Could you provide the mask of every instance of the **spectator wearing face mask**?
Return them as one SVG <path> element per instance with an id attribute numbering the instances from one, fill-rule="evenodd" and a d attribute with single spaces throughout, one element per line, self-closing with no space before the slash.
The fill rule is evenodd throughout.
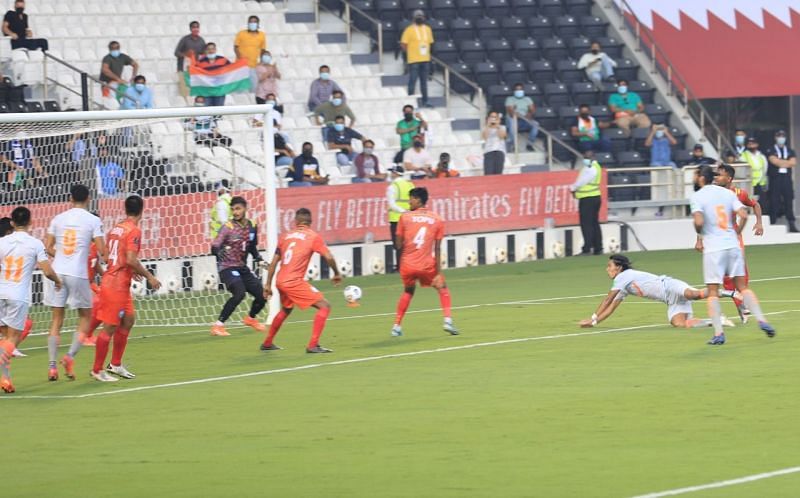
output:
<path id="1" fill-rule="evenodd" d="M 579 107 L 579 114 L 576 120 L 576 125 L 572 126 L 571 131 L 571 135 L 577 140 L 577 144 L 579 151 L 584 152 L 588 151 L 605 152 L 610 152 L 612 148 L 612 144 L 608 139 L 601 136 L 600 130 L 609 127 L 609 123 L 599 121 L 590 114 L 590 108 L 588 104 L 581 104 Z"/>
<path id="2" fill-rule="evenodd" d="M 388 175 L 380 172 L 379 161 L 378 157 L 374 153 L 374 141 L 367 139 L 363 141 L 363 151 L 356 156 L 353 161 L 356 171 L 356 177 L 351 181 L 354 183 L 359 183 L 380 182 L 385 180 Z"/>
<path id="3" fill-rule="evenodd" d="M 397 122 L 396 131 L 400 138 L 400 150 L 394 159 L 394 163 L 401 163 L 403 154 L 406 150 L 412 146 L 413 137 L 419 134 L 423 134 L 427 129 L 428 125 L 422 116 L 419 112 L 415 113 L 413 105 L 405 105 L 403 108 L 403 119 Z"/>
<path id="4" fill-rule="evenodd" d="M 298 186 L 304 186 L 325 185 L 330 181 L 328 176 L 321 176 L 321 174 L 318 160 L 313 155 L 313 145 L 309 142 L 304 142 L 302 148 L 302 152 L 300 156 L 295 157 L 292 165 L 287 173 L 287 178 L 292 178 L 289 186 L 293 187 Z"/>
<path id="5" fill-rule="evenodd" d="M 676 145 L 677 141 L 666 126 L 659 124 L 652 125 L 652 127 L 648 136 L 643 144 L 651 149 L 650 157 L 651 155 L 650 166 L 668 166 L 675 167 L 676 165 L 672 158 L 672 147 Z"/>
<path id="6" fill-rule="evenodd" d="M 109 85 L 103 87 L 103 96 L 108 97 L 111 93 L 111 89 L 116 89 L 120 84 L 124 86 L 127 82 L 121 78 L 125 66 L 132 66 L 134 79 L 138 73 L 139 65 L 135 60 L 126 54 L 122 53 L 119 42 L 115 41 L 111 41 L 108 46 L 110 52 L 101 60 L 101 72 L 99 77 L 100 81 Z"/>
<path id="7" fill-rule="evenodd" d="M 485 175 L 491 175 L 502 174 L 505 161 L 507 132 L 506 127 L 500 124 L 500 115 L 496 112 L 492 111 L 488 115 L 485 126 L 482 132 L 482 137 L 484 141 L 484 145 L 483 166 Z"/>
<path id="8" fill-rule="evenodd" d="M 614 68 L 617 64 L 614 60 L 601 50 L 599 42 L 593 42 L 590 47 L 590 52 L 582 55 L 577 64 L 577 69 L 584 69 L 587 77 L 595 86 L 599 92 L 603 90 L 603 82 L 613 77 L 614 73 Z"/>
<path id="9" fill-rule="evenodd" d="M 206 47 L 206 42 L 200 35 L 200 25 L 198 21 L 192 21 L 189 25 L 190 33 L 182 37 L 179 41 L 174 52 L 177 62 L 178 82 L 180 95 L 186 98 L 189 96 L 189 89 L 185 81 L 184 72 L 186 59 L 195 60 L 201 56 L 204 52 Z"/>
<path id="10" fill-rule="evenodd" d="M 747 134 L 745 130 L 741 129 L 736 129 L 734 137 L 734 154 L 737 160 L 742 160 L 741 155 L 747 150 L 746 143 Z"/>
<path id="11" fill-rule="evenodd" d="M 134 84 L 126 89 L 124 96 L 121 100 L 120 110 L 145 109 L 152 109 L 154 106 L 152 93 L 146 84 L 146 78 L 142 75 L 137 75 L 134 79 Z"/>
<path id="12" fill-rule="evenodd" d="M 265 33 L 259 29 L 259 25 L 260 21 L 258 16 L 252 15 L 248 19 L 247 28 L 239 32 L 236 36 L 234 42 L 235 55 L 237 60 L 245 59 L 248 65 L 251 69 L 251 87 L 254 91 L 258 82 L 255 69 L 259 62 L 262 52 L 267 49 L 267 38 Z"/>
<path id="13" fill-rule="evenodd" d="M 270 52 L 264 49 L 260 57 L 260 61 L 256 68 L 258 83 L 255 94 L 256 103 L 261 104 L 265 103 L 269 94 L 278 95 L 278 82 L 281 78 L 281 74 Z"/>
<path id="14" fill-rule="evenodd" d="M 266 95 L 266 99 L 258 103 L 271 105 L 274 107 L 270 112 L 273 122 L 273 126 L 277 129 L 282 129 L 282 120 L 284 109 L 283 105 L 278 103 L 277 97 L 271 93 Z M 254 115 L 251 125 L 255 127 L 259 127 L 263 126 L 262 118 L 264 114 Z"/>
<path id="15" fill-rule="evenodd" d="M 206 115 L 202 116 L 197 116 L 186 120 L 186 127 L 193 131 L 195 143 L 199 145 L 210 147 L 220 146 L 221 147 L 230 147 L 232 144 L 232 139 L 221 134 L 217 127 L 217 121 L 215 117 L 211 115 Z M 196 96 L 194 103 L 194 107 L 206 107 L 206 98 L 202 96 Z"/>
<path id="16" fill-rule="evenodd" d="M 787 218 L 789 232 L 794 233 L 798 232 L 793 206 L 794 192 L 794 187 L 792 179 L 792 171 L 796 168 L 797 162 L 795 151 L 787 146 L 787 139 L 785 130 L 780 130 L 775 133 L 775 143 L 768 153 L 769 164 L 767 173 L 770 192 L 770 208 L 769 212 L 771 224 L 776 224 L 781 215 Z"/>
<path id="17" fill-rule="evenodd" d="M 535 104 L 531 98 L 525 95 L 523 84 L 519 83 L 514 85 L 513 94 L 507 97 L 505 101 L 506 115 L 506 127 L 509 132 L 507 136 L 513 148 L 519 132 L 528 132 L 528 143 L 526 148 L 529 152 L 534 150 L 533 145 L 537 137 L 539 124 L 534 118 L 536 110 Z"/>
<path id="18" fill-rule="evenodd" d="M 570 186 L 570 190 L 578 201 L 580 226 L 584 243 L 580 255 L 603 254 L 603 240 L 599 217 L 602 204 L 602 192 L 601 188 L 602 178 L 602 166 L 595 160 L 593 150 L 584 151 L 583 166 L 575 183 Z"/>
<path id="19" fill-rule="evenodd" d="M 37 50 L 48 51 L 48 40 L 39 38 L 33 38 L 33 33 L 29 26 L 28 19 L 28 15 L 24 13 L 25 8 L 25 4 L 24 0 L 16 0 L 14 3 L 14 10 L 9 10 L 5 15 L 2 26 L 4 35 L 11 38 L 11 49 L 18 49 Z"/>
<path id="20" fill-rule="evenodd" d="M 329 150 L 337 150 L 336 157 L 338 166 L 345 166 L 350 164 L 356 155 L 353 149 L 352 141 L 355 139 L 359 140 L 363 140 L 363 136 L 358 132 L 349 127 L 345 126 L 345 117 L 340 115 L 335 118 L 333 126 L 327 131 L 327 146 Z"/>
<path id="21" fill-rule="evenodd" d="M 230 60 L 218 53 L 216 44 L 212 42 L 206 43 L 206 45 L 204 54 L 197 59 L 196 64 L 200 67 L 206 69 L 216 69 L 231 64 Z M 220 96 L 207 96 L 205 103 L 209 106 L 224 106 L 226 98 L 225 94 Z"/>
<path id="22" fill-rule="evenodd" d="M 410 172 L 412 179 L 424 179 L 432 174 L 432 159 L 429 153 L 424 146 L 424 137 L 420 135 L 416 135 L 413 139 L 412 146 L 404 152 L 403 159 L 403 166 L 405 171 Z"/>
<path id="23" fill-rule="evenodd" d="M 609 98 L 609 108 L 613 114 L 615 119 L 615 124 L 624 132 L 626 137 L 630 136 L 630 130 L 631 126 L 646 128 L 651 126 L 651 122 L 648 116 L 644 112 L 644 105 L 640 97 L 637 93 L 628 90 L 628 82 L 622 78 L 618 83 L 617 89 L 617 93 L 612 94 Z"/>
<path id="24" fill-rule="evenodd" d="M 356 120 L 355 116 L 350 108 L 344 101 L 344 96 L 341 91 L 337 90 L 333 92 L 331 100 L 321 103 L 315 108 L 313 112 L 317 120 L 318 124 L 323 126 L 322 130 L 323 140 L 328 143 L 327 133 L 330 127 L 334 125 L 337 116 L 343 116 L 350 119 L 348 127 L 353 128 Z"/>
<path id="25" fill-rule="evenodd" d="M 326 64 L 319 67 L 319 77 L 313 81 L 310 87 L 308 102 L 308 110 L 313 112 L 320 104 L 330 101 L 333 95 L 333 93 L 337 91 L 344 95 L 343 89 L 331 78 L 330 69 Z"/>
<path id="26" fill-rule="evenodd" d="M 691 152 L 691 156 L 689 164 L 696 165 L 712 165 L 716 164 L 716 160 L 710 157 L 705 156 L 704 147 L 702 144 L 695 144 Z"/>
<path id="27" fill-rule="evenodd" d="M 434 42 L 433 32 L 430 26 L 425 23 L 425 13 L 421 10 L 414 10 L 413 15 L 414 22 L 403 30 L 400 42 L 401 49 L 406 53 L 406 61 L 408 65 L 409 78 L 408 83 L 408 94 L 412 96 L 415 92 L 417 78 L 419 80 L 423 107 L 433 107 L 428 101 L 427 81 L 430 70 L 431 58 L 431 48 Z"/>
<path id="28" fill-rule="evenodd" d="M 450 163 L 451 159 L 449 154 L 445 152 L 440 155 L 440 159 L 431 175 L 432 178 L 438 178 L 436 179 L 445 178 L 457 177 L 461 174 L 455 169 L 450 167 Z"/>
<path id="29" fill-rule="evenodd" d="M 770 208 L 767 196 L 767 191 L 768 187 L 767 180 L 767 169 L 768 161 L 765 155 L 759 149 L 759 141 L 753 136 L 747 138 L 745 143 L 746 149 L 740 156 L 741 160 L 749 165 L 751 169 L 751 179 L 753 187 L 753 194 L 758 200 L 765 212 L 770 212 Z"/>
<path id="30" fill-rule="evenodd" d="M 274 143 L 275 165 L 278 166 L 291 166 L 293 163 L 296 156 L 286 136 L 275 129 L 274 134 Z"/>

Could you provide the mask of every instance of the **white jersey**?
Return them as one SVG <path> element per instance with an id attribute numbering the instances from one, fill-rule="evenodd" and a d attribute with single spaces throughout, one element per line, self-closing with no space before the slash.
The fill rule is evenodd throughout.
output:
<path id="1" fill-rule="evenodd" d="M 0 299 L 4 299 L 24 302 L 30 304 L 30 293 L 33 273 L 39 263 L 48 260 L 43 243 L 39 240 L 24 232 L 17 231 L 10 235 L 0 238 Z"/>
<path id="2" fill-rule="evenodd" d="M 733 226 L 736 211 L 744 207 L 732 190 L 715 185 L 706 185 L 691 196 L 691 207 L 692 213 L 702 212 L 704 219 L 704 224 L 702 229 L 704 252 L 714 252 L 739 247 L 738 236 Z"/>
<path id="3" fill-rule="evenodd" d="M 52 267 L 56 273 L 81 278 L 88 278 L 88 261 L 91 243 L 95 237 L 103 237 L 103 230 L 101 220 L 83 208 L 73 208 L 58 215 L 51 221 L 47 233 L 55 237 L 56 243 L 55 248 L 56 252 Z"/>
<path id="4" fill-rule="evenodd" d="M 660 276 L 647 272 L 629 269 L 621 272 L 614 278 L 611 290 L 615 290 L 619 291 L 615 299 L 621 301 L 630 294 L 645 298 L 668 303 L 666 289 L 664 284 L 665 276 Z"/>

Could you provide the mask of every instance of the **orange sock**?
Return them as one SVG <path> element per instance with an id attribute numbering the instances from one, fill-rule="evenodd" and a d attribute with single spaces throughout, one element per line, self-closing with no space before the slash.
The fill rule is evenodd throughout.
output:
<path id="1" fill-rule="evenodd" d="M 32 331 L 33 323 L 32 319 L 29 317 L 27 317 L 24 326 L 23 330 L 20 336 L 19 343 L 22 343 L 25 339 L 30 333 Z"/>
<path id="2" fill-rule="evenodd" d="M 105 330 L 99 333 L 97 339 L 95 353 L 95 359 L 93 367 L 93 372 L 100 372 L 103 368 L 108 351 L 111 338 Z"/>
<path id="3" fill-rule="evenodd" d="M 283 323 L 288 316 L 289 315 L 282 310 L 273 318 L 273 320 L 269 330 L 268 335 L 263 344 L 268 347 L 272 345 L 275 336 L 278 332 Z"/>
<path id="4" fill-rule="evenodd" d="M 448 288 L 443 288 L 439 290 L 439 296 L 443 314 L 445 318 L 451 318 L 451 296 Z"/>
<path id="5" fill-rule="evenodd" d="M 113 339 L 113 347 L 111 364 L 115 366 L 120 366 L 122 361 L 122 357 L 125 351 L 128 342 L 129 330 L 119 328 L 114 334 Z"/>
<path id="6" fill-rule="evenodd" d="M 313 348 L 319 345 L 319 339 L 321 335 L 325 325 L 327 319 L 330 313 L 330 308 L 322 308 L 317 311 L 314 319 L 312 336 L 310 341 L 308 344 L 309 349 Z"/>
<path id="7" fill-rule="evenodd" d="M 396 313 L 396 317 L 395 324 L 400 325 L 408 308 L 413 297 L 413 295 L 405 291 L 401 296 L 397 304 Z"/>

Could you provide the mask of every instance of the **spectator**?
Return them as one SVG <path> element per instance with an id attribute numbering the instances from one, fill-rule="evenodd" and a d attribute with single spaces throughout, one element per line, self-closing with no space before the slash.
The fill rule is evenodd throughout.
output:
<path id="1" fill-rule="evenodd" d="M 585 70 L 587 78 L 594 84 L 598 91 L 603 91 L 603 81 L 612 79 L 614 75 L 614 69 L 617 65 L 615 61 L 605 53 L 601 51 L 600 43 L 594 41 L 590 47 L 590 52 L 582 55 L 577 64 L 577 68 Z"/>
<path id="2" fill-rule="evenodd" d="M 626 137 L 630 136 L 630 129 L 631 125 L 638 127 L 650 127 L 651 123 L 650 119 L 644 112 L 644 105 L 638 94 L 628 91 L 628 82 L 622 78 L 618 83 L 617 88 L 617 93 L 613 94 L 609 97 L 609 107 L 615 118 L 615 124 L 624 132 Z"/>
<path id="3" fill-rule="evenodd" d="M 737 161 L 742 161 L 742 154 L 747 150 L 746 143 L 747 134 L 745 130 L 741 129 L 736 129 L 734 137 L 734 154 Z"/>
<path id="4" fill-rule="evenodd" d="M 677 141 L 666 126 L 659 124 L 652 125 L 652 127 L 648 136 L 645 141 L 644 145 L 651 148 L 651 155 L 650 166 L 667 166 L 676 167 L 675 163 L 672 159 L 672 152 L 671 147 L 677 144 Z"/>
<path id="5" fill-rule="evenodd" d="M 414 10 L 413 15 L 414 23 L 405 28 L 401 36 L 400 45 L 405 54 L 409 74 L 408 89 L 408 95 L 414 95 L 416 86 L 416 80 L 419 79 L 422 98 L 422 106 L 427 107 L 433 107 L 428 100 L 427 80 L 430 71 L 431 49 L 434 39 L 432 29 L 425 22 L 425 13 L 421 10 Z"/>
<path id="6" fill-rule="evenodd" d="M 110 52 L 101 60 L 101 66 L 100 81 L 108 85 L 103 87 L 103 96 L 108 97 L 111 93 L 111 89 L 117 89 L 120 84 L 124 85 L 128 82 L 122 79 L 122 73 L 125 66 L 131 66 L 133 71 L 132 78 L 137 76 L 139 67 L 138 63 L 128 55 L 121 52 L 119 42 L 115 41 L 111 41 L 108 46 Z"/>
<path id="7" fill-rule="evenodd" d="M 333 126 L 328 129 L 327 136 L 327 146 L 329 150 L 337 150 L 336 159 L 339 166 L 348 166 L 357 154 L 353 151 L 352 143 L 352 139 L 363 140 L 363 136 L 358 132 L 349 127 L 345 127 L 345 121 L 344 116 L 338 115 L 335 119 Z"/>
<path id="8" fill-rule="evenodd" d="M 326 64 L 319 67 L 319 78 L 313 81 L 310 88 L 308 103 L 308 110 L 312 112 L 321 104 L 331 100 L 333 93 L 337 91 L 344 95 L 343 89 L 334 81 L 330 79 L 330 68 Z M 344 102 L 347 100 L 342 97 Z"/>
<path id="9" fill-rule="evenodd" d="M 120 109 L 124 110 L 141 109 L 152 109 L 154 106 L 152 92 L 146 85 L 146 78 L 141 74 L 134 77 L 134 84 L 126 89 L 125 93 L 121 101 Z"/>
<path id="10" fill-rule="evenodd" d="M 783 129 L 775 132 L 775 144 L 768 154 L 769 165 L 767 170 L 770 195 L 770 221 L 773 226 L 782 215 L 787 219 L 789 232 L 797 234 L 796 220 L 793 207 L 794 187 L 792 180 L 792 171 L 796 168 L 797 162 L 795 151 L 786 145 L 786 133 Z"/>
<path id="11" fill-rule="evenodd" d="M 14 3 L 14 10 L 9 10 L 5 15 L 3 22 L 3 35 L 11 37 L 11 48 L 16 49 L 23 48 L 29 50 L 35 50 L 40 49 L 43 51 L 48 51 L 48 40 L 39 38 L 33 38 L 33 33 L 29 26 L 28 19 L 28 15 L 24 13 L 25 7 L 25 0 L 16 0 Z"/>
<path id="12" fill-rule="evenodd" d="M 450 167 L 450 155 L 445 152 L 440 154 L 440 158 L 438 163 L 436 167 L 431 176 L 434 178 L 442 178 L 457 177 L 461 174 L 456 170 Z"/>
<path id="13" fill-rule="evenodd" d="M 733 151 L 727 150 L 724 156 L 724 162 L 730 164 L 740 161 L 737 157 Z"/>
<path id="14" fill-rule="evenodd" d="M 329 127 L 333 126 L 337 116 L 343 116 L 349 118 L 351 122 L 346 126 L 353 128 L 356 120 L 355 116 L 350 108 L 344 101 L 344 97 L 341 91 L 337 90 L 333 92 L 331 100 L 320 104 L 315 108 L 313 112 L 316 117 L 318 124 L 323 125 L 322 133 L 324 142 L 328 142 L 327 134 Z"/>
<path id="15" fill-rule="evenodd" d="M 216 238 L 222 226 L 230 220 L 231 216 L 231 205 L 232 197 L 230 191 L 229 183 L 227 179 L 223 179 L 214 185 L 216 192 L 217 190 L 218 197 L 214 202 L 209 214 L 209 233 L 212 240 Z"/>
<path id="16" fill-rule="evenodd" d="M 412 147 L 406 150 L 403 155 L 403 169 L 411 173 L 411 179 L 423 179 L 432 175 L 432 159 L 429 153 L 424 147 L 424 137 L 419 134 L 413 137 Z"/>
<path id="17" fill-rule="evenodd" d="M 596 120 L 590 113 L 590 108 L 588 104 L 581 104 L 579 107 L 579 115 L 576 121 L 576 125 L 571 128 L 571 134 L 577 141 L 578 151 L 585 152 L 590 150 L 598 152 L 610 152 L 612 148 L 611 142 L 606 138 L 602 137 L 600 130 L 609 127 L 609 123 Z"/>
<path id="18" fill-rule="evenodd" d="M 488 114 L 486 125 L 482 131 L 482 137 L 484 144 L 483 166 L 485 175 L 493 175 L 502 174 L 505 161 L 507 132 L 506 127 L 500 124 L 500 115 L 493 111 Z"/>
<path id="19" fill-rule="evenodd" d="M 304 142 L 302 148 L 302 154 L 294 158 L 294 162 L 287 173 L 287 177 L 292 179 L 289 186 L 302 186 L 325 185 L 330 181 L 328 176 L 321 176 L 319 164 L 318 160 L 313 155 L 313 145 L 309 142 Z"/>
<path id="20" fill-rule="evenodd" d="M 105 146 L 98 149 L 98 157 L 96 165 L 96 169 L 98 181 L 98 188 L 100 196 L 113 197 L 124 190 L 124 170 L 118 163 L 108 156 L 108 150 Z"/>
<path id="21" fill-rule="evenodd" d="M 205 53 L 197 61 L 198 66 L 205 69 L 218 69 L 231 63 L 230 60 L 218 53 L 216 43 L 210 42 L 205 45 Z M 207 96 L 205 105 L 212 106 L 224 106 L 226 98 L 226 95 L 221 95 L 217 96 Z"/>
<path id="22" fill-rule="evenodd" d="M 717 162 L 715 159 L 705 156 L 703 144 L 695 144 L 691 152 L 691 156 L 689 164 L 698 165 L 713 165 Z"/>
<path id="23" fill-rule="evenodd" d="M 378 157 L 373 153 L 374 149 L 374 142 L 369 139 L 363 140 L 363 151 L 355 157 L 353 161 L 356 171 L 356 177 L 351 180 L 355 183 L 364 183 L 385 181 L 387 175 L 380 172 Z"/>
<path id="24" fill-rule="evenodd" d="M 278 82 L 281 78 L 281 74 L 269 51 L 265 50 L 261 53 L 260 62 L 256 67 L 258 82 L 255 93 L 256 103 L 260 104 L 264 104 L 270 94 L 274 97 L 278 95 Z"/>
<path id="25" fill-rule="evenodd" d="M 748 163 L 751 169 L 751 179 L 753 187 L 753 194 L 767 213 L 771 212 L 767 196 L 767 166 L 768 162 L 766 157 L 759 149 L 759 144 L 757 139 L 753 136 L 746 138 L 746 149 L 741 155 L 740 160 Z"/>
<path id="26" fill-rule="evenodd" d="M 587 255 L 591 254 L 598 255 L 603 253 L 603 240 L 599 218 L 602 202 L 602 192 L 601 188 L 602 178 L 602 167 L 594 157 L 594 152 L 588 150 L 584 152 L 583 166 L 575 183 L 570 186 L 570 190 L 578 201 L 579 219 L 584 244 L 579 255 Z"/>
<path id="27" fill-rule="evenodd" d="M 427 130 L 428 125 L 419 112 L 414 113 L 414 107 L 406 104 L 403 108 L 403 119 L 397 122 L 396 128 L 396 132 L 400 137 L 400 151 L 395 155 L 394 162 L 398 163 L 402 162 L 403 153 L 412 145 L 413 137 L 418 134 L 422 134 Z"/>
<path id="28" fill-rule="evenodd" d="M 232 144 L 232 139 L 221 134 L 218 130 L 216 119 L 210 115 L 205 116 L 197 116 L 187 120 L 187 124 L 192 130 L 194 134 L 194 140 L 197 145 L 212 147 L 218 146 L 223 147 L 230 147 Z M 206 99 L 202 96 L 196 96 L 194 104 L 195 107 L 206 107 Z"/>
<path id="29" fill-rule="evenodd" d="M 265 100 L 260 103 L 273 105 L 273 109 L 269 112 L 272 118 L 274 127 L 277 129 L 281 129 L 282 125 L 282 120 L 284 108 L 282 104 L 279 104 L 275 95 L 271 93 L 267 95 Z M 253 117 L 252 126 L 257 127 L 263 126 L 263 123 L 261 119 L 264 115 L 258 114 Z"/>
<path id="30" fill-rule="evenodd" d="M 509 142 L 513 148 L 517 137 L 518 132 L 528 132 L 528 143 L 526 148 L 529 152 L 534 150 L 533 145 L 537 136 L 539 123 L 533 119 L 536 111 L 535 105 L 532 99 L 525 95 L 523 83 L 515 83 L 513 94 L 507 97 L 505 101 L 506 115 L 506 128 L 511 131 L 508 135 Z"/>
<path id="31" fill-rule="evenodd" d="M 274 134 L 274 142 L 275 164 L 277 166 L 291 166 L 296 156 L 286 136 L 275 129 Z"/>
<path id="32" fill-rule="evenodd" d="M 36 177 L 44 178 L 47 176 L 37 155 L 30 139 L 21 134 L 6 143 L 0 155 L 0 163 L 4 164 L 8 169 L 7 177 L 9 186 L 13 189 L 22 189 L 27 187 L 34 186 Z"/>
<path id="33" fill-rule="evenodd" d="M 204 52 L 206 47 L 206 42 L 200 35 L 200 25 L 198 21 L 192 21 L 189 25 L 190 29 L 190 33 L 182 37 L 176 46 L 174 54 L 177 60 L 177 71 L 181 74 L 184 70 L 184 62 L 187 57 L 190 61 L 198 59 Z M 182 73 L 178 80 L 183 80 Z"/>
<path id="34" fill-rule="evenodd" d="M 265 33 L 259 30 L 259 16 L 251 15 L 248 19 L 247 29 L 239 31 L 235 38 L 234 47 L 237 61 L 244 58 L 251 69 L 250 73 L 251 81 L 251 89 L 255 90 L 258 82 L 255 69 L 259 62 L 260 57 L 263 51 L 267 49 L 267 38 Z"/>

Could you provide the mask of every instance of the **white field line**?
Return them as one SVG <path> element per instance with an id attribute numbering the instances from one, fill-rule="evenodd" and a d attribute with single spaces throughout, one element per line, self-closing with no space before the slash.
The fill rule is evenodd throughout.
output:
<path id="1" fill-rule="evenodd" d="M 800 472 L 800 467 L 792 467 L 774 471 L 746 476 L 739 478 L 722 481 L 714 482 L 706 484 L 676 489 L 636 496 L 632 498 L 657 498 L 680 495 L 705 490 L 725 487 L 737 485 L 770 478 Z"/>

